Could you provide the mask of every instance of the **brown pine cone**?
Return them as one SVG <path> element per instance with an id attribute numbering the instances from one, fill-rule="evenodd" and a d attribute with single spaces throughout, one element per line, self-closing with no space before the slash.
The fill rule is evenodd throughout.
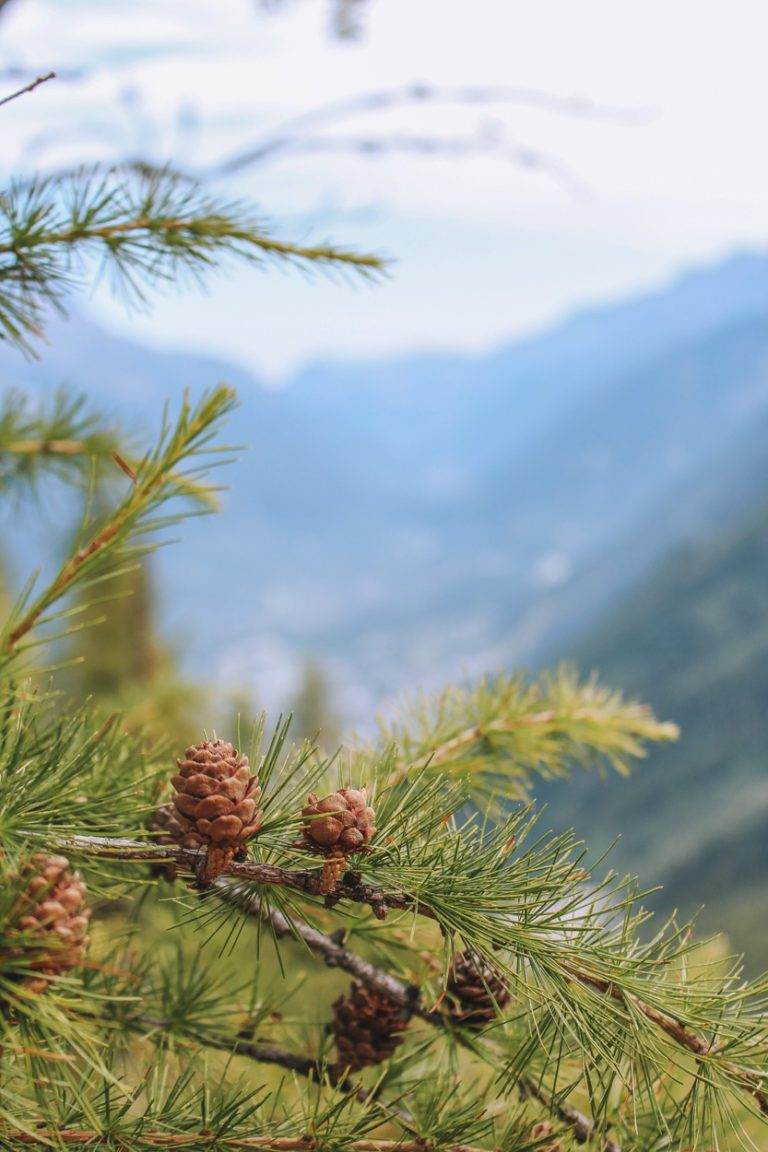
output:
<path id="1" fill-rule="evenodd" d="M 261 827 L 262 813 L 257 807 L 261 792 L 257 775 L 252 775 L 247 757 L 241 756 L 231 743 L 219 740 L 207 741 L 188 747 L 183 758 L 177 761 L 179 772 L 170 779 L 175 791 L 173 798 L 173 812 L 168 820 L 167 829 L 172 839 L 183 847 L 208 850 L 198 872 L 199 880 L 209 884 L 225 869 L 237 853 Z"/>
<path id="2" fill-rule="evenodd" d="M 354 1072 L 389 1060 L 402 1041 L 402 1035 L 409 1023 L 409 1013 L 388 997 L 358 981 L 354 981 L 349 995 L 340 997 L 334 1004 L 334 1017 L 329 1029 L 334 1037 L 339 1058 L 337 1068 Z"/>
<path id="3" fill-rule="evenodd" d="M 321 893 L 330 894 L 345 870 L 347 855 L 365 850 L 375 831 L 375 815 L 373 809 L 367 805 L 366 789 L 343 788 L 319 800 L 315 794 L 310 794 L 307 805 L 302 810 L 303 821 L 302 825 L 303 845 L 327 857 L 322 872 L 320 887 Z"/>
<path id="4" fill-rule="evenodd" d="M 460 1026 L 476 1030 L 481 1029 L 496 1019 L 499 1013 L 509 1002 L 511 998 L 509 990 L 497 972 L 484 960 L 467 952 L 454 956 L 447 984 L 447 1008 L 450 1018 Z"/>
<path id="5" fill-rule="evenodd" d="M 86 903 L 86 886 L 79 873 L 70 869 L 68 860 L 65 856 L 37 854 L 28 863 L 21 875 L 26 885 L 20 896 L 17 908 L 16 924 L 20 930 L 31 935 L 40 947 L 40 956 L 28 965 L 44 977 L 59 975 L 83 963 L 89 941 L 88 928 L 91 912 Z M 30 980 L 29 984 L 45 988 L 45 979 L 40 981 Z"/>
<path id="6" fill-rule="evenodd" d="M 302 810 L 303 821 L 302 830 L 305 844 L 312 849 L 323 854 L 341 854 L 346 855 L 363 850 L 370 841 L 375 831 L 375 815 L 373 809 L 367 806 L 366 789 L 343 788 L 319 800 L 315 794 L 310 794 L 307 805 Z"/>

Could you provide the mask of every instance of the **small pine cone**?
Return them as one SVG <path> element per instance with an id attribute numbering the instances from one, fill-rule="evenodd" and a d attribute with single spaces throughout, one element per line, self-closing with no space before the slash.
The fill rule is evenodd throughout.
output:
<path id="1" fill-rule="evenodd" d="M 375 815 L 373 809 L 367 806 L 366 789 L 343 788 L 319 800 L 313 793 L 309 796 L 307 805 L 302 810 L 303 821 L 302 830 L 305 844 L 312 849 L 325 855 L 348 855 L 365 849 L 375 832 Z"/>
<path id="2" fill-rule="evenodd" d="M 167 831 L 174 841 L 184 847 L 208 850 L 199 871 L 199 879 L 204 883 L 210 883 L 225 869 L 238 852 L 261 827 L 262 813 L 257 807 L 261 793 L 258 776 L 252 775 L 247 757 L 241 756 L 231 743 L 219 740 L 206 741 L 186 749 L 185 756 L 177 761 L 179 772 L 170 779 L 175 791 L 173 798 L 173 811 L 167 822 Z"/>
<path id="3" fill-rule="evenodd" d="M 45 977 L 59 975 L 81 964 L 85 956 L 89 940 L 88 928 L 91 912 L 86 903 L 86 886 L 79 873 L 70 869 L 68 860 L 65 856 L 37 854 L 29 862 L 22 873 L 27 888 L 21 893 L 17 911 L 16 925 L 19 929 L 32 935 L 40 946 L 40 957 L 29 966 Z M 29 979 L 27 984 L 41 990 L 46 986 L 46 979 L 37 980 Z"/>
<path id="4" fill-rule="evenodd" d="M 329 1029 L 334 1037 L 339 1058 L 337 1068 L 354 1072 L 389 1060 L 402 1041 L 402 1034 L 408 1026 L 410 1014 L 388 997 L 358 981 L 354 981 L 349 995 L 340 997 L 334 1004 L 334 1017 Z"/>
<path id="5" fill-rule="evenodd" d="M 496 971 L 486 961 L 465 951 L 455 956 L 452 963 L 447 986 L 448 997 L 447 1002 L 448 1014 L 455 1024 L 478 1031 L 497 1018 L 499 1011 L 507 1005 L 511 999 L 509 990 Z"/>

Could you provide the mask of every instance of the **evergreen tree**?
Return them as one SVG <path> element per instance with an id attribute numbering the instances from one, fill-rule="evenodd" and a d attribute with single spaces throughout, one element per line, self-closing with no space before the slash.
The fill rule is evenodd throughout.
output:
<path id="1" fill-rule="evenodd" d="M 144 453 L 130 459 L 83 427 L 81 411 L 60 410 L 55 437 L 46 416 L 12 395 L 0 431 L 0 465 L 8 483 L 41 484 L 52 470 L 64 481 L 81 482 L 94 455 L 113 460 L 122 486 L 107 511 L 85 523 L 81 539 L 48 582 L 29 579 L 0 631 L 0 1142 L 6 1152 L 40 1148 L 134 1152 L 266 1149 L 270 1152 L 518 1152 L 592 1147 L 617 1152 L 723 1147 L 750 1123 L 763 1127 L 768 1108 L 767 980 L 743 981 L 738 962 L 716 965 L 685 925 L 648 926 L 635 886 L 590 863 L 573 835 L 547 835 L 529 797 L 538 777 L 565 777 L 573 766 L 626 768 L 648 743 L 675 736 L 646 709 L 565 670 L 536 680 L 500 675 L 425 702 L 370 744 L 329 760 L 290 739 L 288 722 L 255 725 L 244 750 L 204 733 L 204 715 L 172 768 L 165 751 L 87 702 L 62 714 L 27 675 L 65 635 L 76 635 L 95 606 L 177 520 L 211 496 L 210 468 L 227 456 L 218 436 L 235 398 L 222 386 L 195 400 L 186 398 Z M 11 188 L 0 201 L 0 331 L 20 349 L 35 349 L 49 309 L 89 275 L 91 253 L 107 262 L 134 292 L 205 270 L 228 255 L 374 272 L 377 260 L 330 246 L 307 247 L 276 240 L 239 205 L 222 205 L 170 171 L 132 170 L 77 173 Z M 178 947 L 157 947 L 141 928 L 148 912 L 171 920 Z M 136 930 L 113 938 L 107 912 L 127 900 Z M 157 866 L 176 876 L 171 902 Z M 281 983 L 274 957 L 291 977 Z"/>

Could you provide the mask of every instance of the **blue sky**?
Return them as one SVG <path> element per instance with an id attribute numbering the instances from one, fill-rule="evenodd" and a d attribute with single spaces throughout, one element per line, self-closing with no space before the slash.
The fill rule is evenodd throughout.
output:
<path id="1" fill-rule="evenodd" d="M 402 156 L 380 159 L 297 157 L 241 174 L 222 187 L 225 192 L 251 198 L 285 235 L 331 237 L 395 257 L 391 279 L 377 287 L 240 269 L 211 282 L 208 292 L 164 300 L 149 317 L 129 315 L 99 292 L 89 305 L 108 325 L 155 343 L 221 352 L 273 381 L 313 358 L 395 354 L 421 348 L 483 349 L 546 324 L 575 307 L 652 286 L 683 268 L 740 247 L 763 244 L 768 233 L 767 161 L 762 143 L 768 81 L 763 58 L 768 16 L 763 0 L 624 3 L 620 0 L 541 0 L 535 5 L 514 0 L 370 0 L 364 41 L 352 47 L 329 38 L 325 0 L 293 0 L 281 17 L 268 16 L 251 0 L 135 0 L 129 5 L 102 0 L 14 0 L 2 22 L 0 62 L 37 72 L 49 67 L 83 71 L 80 81 L 50 84 L 6 111 L 4 149 L 8 169 L 141 154 L 195 166 L 226 156 L 284 119 L 335 99 L 421 80 L 446 85 L 479 83 L 528 86 L 633 111 L 629 122 L 563 116 L 509 103 L 480 108 L 448 104 L 358 117 L 343 125 L 344 132 L 468 136 L 492 128 L 513 146 L 534 148 L 575 174 L 577 194 L 542 172 L 527 172 L 497 155 L 435 160 Z"/>

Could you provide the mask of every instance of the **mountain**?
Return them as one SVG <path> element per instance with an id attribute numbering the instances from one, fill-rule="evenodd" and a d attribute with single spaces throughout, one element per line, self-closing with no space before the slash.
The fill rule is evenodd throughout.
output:
<path id="1" fill-rule="evenodd" d="M 768 962 L 768 929 L 753 913 L 768 900 L 768 574 L 768 502 L 764 502 L 736 527 L 731 525 L 677 550 L 573 650 L 580 665 L 599 670 L 606 680 L 651 703 L 663 717 L 675 719 L 683 729 L 679 744 L 654 751 L 629 780 L 594 781 L 583 777 L 567 788 L 550 792 L 550 815 L 558 825 L 574 825 L 595 849 L 622 834 L 611 856 L 615 867 L 639 873 L 643 884 L 665 884 L 653 902 L 668 912 L 678 907 L 687 916 L 704 903 L 700 921 L 702 931 L 724 929 L 738 949 L 747 949 L 753 961 Z"/>
<path id="2" fill-rule="evenodd" d="M 154 422 L 164 400 L 225 378 L 238 387 L 242 404 L 227 437 L 249 448 L 226 478 L 233 485 L 222 516 L 184 528 L 184 543 L 160 556 L 164 611 L 168 627 L 187 647 L 188 669 L 209 680 L 253 686 L 260 701 L 276 707 L 292 692 L 307 651 L 322 657 L 332 673 L 341 715 L 356 722 L 394 692 L 550 654 L 618 599 L 679 537 L 718 513 L 717 474 L 727 471 L 736 504 L 749 499 L 758 478 L 745 444 L 768 411 L 768 254 L 747 253 L 685 275 L 654 293 L 584 312 L 528 339 L 478 356 L 421 355 L 371 363 L 345 362 L 309 367 L 277 391 L 216 358 L 152 351 L 109 334 L 82 317 L 54 325 L 44 360 L 31 365 L 0 349 L 4 380 L 45 390 L 63 381 L 85 388 L 100 404 L 113 407 L 137 430 Z M 3 529 L 15 549 L 17 573 L 34 561 L 63 516 L 40 511 L 38 524 L 19 537 L 12 517 Z"/>

